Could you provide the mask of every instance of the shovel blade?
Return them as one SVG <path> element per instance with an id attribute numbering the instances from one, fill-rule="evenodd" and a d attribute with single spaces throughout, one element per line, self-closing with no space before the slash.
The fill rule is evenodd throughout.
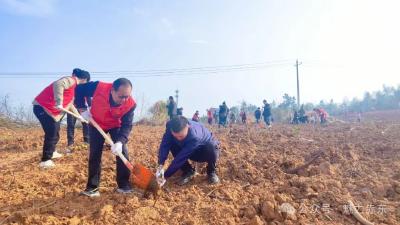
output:
<path id="1" fill-rule="evenodd" d="M 153 179 L 154 180 L 155 179 L 155 175 L 151 172 L 151 170 L 138 163 L 137 163 L 133 165 L 133 168 L 131 172 L 131 181 L 133 185 L 141 189 L 146 190 L 147 190 Z"/>

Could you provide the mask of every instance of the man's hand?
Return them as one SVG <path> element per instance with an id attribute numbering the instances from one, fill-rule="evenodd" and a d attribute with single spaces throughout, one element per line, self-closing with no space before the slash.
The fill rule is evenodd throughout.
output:
<path id="1" fill-rule="evenodd" d="M 80 115 L 79 116 L 77 119 L 80 120 L 81 123 L 87 123 L 88 125 L 89 121 L 84 118 Z"/>
<path id="2" fill-rule="evenodd" d="M 122 148 L 123 144 L 121 142 L 117 142 L 111 146 L 111 150 L 114 155 L 119 156 L 117 155 L 122 154 Z"/>
<path id="3" fill-rule="evenodd" d="M 64 108 L 63 105 L 59 104 L 61 105 L 56 105 L 56 109 L 61 110 L 61 112 Z"/>
<path id="4" fill-rule="evenodd" d="M 157 169 L 156 176 L 159 177 L 163 177 L 164 176 L 164 172 L 163 165 L 159 165 L 159 167 Z"/>
<path id="5" fill-rule="evenodd" d="M 156 173 L 156 177 L 158 185 L 161 187 L 165 184 L 166 180 L 164 177 L 164 172 L 163 165 L 159 165 L 159 166 Z"/>

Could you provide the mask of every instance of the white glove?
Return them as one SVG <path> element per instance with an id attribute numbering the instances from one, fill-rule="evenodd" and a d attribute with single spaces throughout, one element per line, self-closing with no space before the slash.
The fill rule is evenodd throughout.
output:
<path id="1" fill-rule="evenodd" d="M 111 150 L 114 155 L 119 156 L 117 155 L 122 154 L 122 148 L 123 144 L 121 142 L 117 142 L 111 146 Z"/>
<path id="2" fill-rule="evenodd" d="M 157 170 L 156 175 L 156 179 L 159 186 L 161 187 L 165 184 L 166 180 L 164 177 L 164 172 L 163 165 L 160 165 Z"/>
<path id="3" fill-rule="evenodd" d="M 80 115 L 79 116 L 77 119 L 80 120 L 81 123 L 89 123 L 88 120 L 87 120 Z"/>
<path id="4" fill-rule="evenodd" d="M 56 109 L 61 110 L 65 109 L 64 108 L 63 105 L 59 104 L 61 105 L 56 105 Z"/>
<path id="5" fill-rule="evenodd" d="M 164 172 L 163 165 L 160 165 L 157 169 L 156 176 L 159 177 L 164 177 Z"/>
<path id="6" fill-rule="evenodd" d="M 90 114 L 90 110 L 88 110 L 84 111 L 82 114 L 81 112 L 81 116 L 84 120 L 89 121 L 92 117 L 91 112 Z"/>

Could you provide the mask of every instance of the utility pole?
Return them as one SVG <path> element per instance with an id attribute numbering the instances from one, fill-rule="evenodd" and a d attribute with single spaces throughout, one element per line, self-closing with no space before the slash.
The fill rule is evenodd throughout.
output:
<path id="1" fill-rule="evenodd" d="M 145 97 L 144 92 L 142 96 L 142 101 L 140 113 L 139 117 L 141 120 L 142 116 L 142 115 L 144 107 Z"/>
<path id="2" fill-rule="evenodd" d="M 177 108 L 178 106 L 179 92 L 178 88 L 175 92 L 176 94 L 175 95 Z"/>
<path id="3" fill-rule="evenodd" d="M 301 62 L 299 63 L 297 58 L 296 62 L 296 66 L 295 64 L 296 68 L 297 80 L 297 104 L 299 109 L 300 105 L 300 95 L 299 80 L 299 68 L 298 70 L 299 65 L 303 64 Z"/>

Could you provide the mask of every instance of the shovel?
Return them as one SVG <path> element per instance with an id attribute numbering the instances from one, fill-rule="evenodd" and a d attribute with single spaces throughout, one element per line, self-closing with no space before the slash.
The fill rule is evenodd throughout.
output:
<path id="1" fill-rule="evenodd" d="M 158 196 L 160 188 L 157 182 L 155 175 L 149 169 L 138 163 L 133 164 L 127 160 L 125 156 L 121 153 L 117 154 L 124 164 L 131 172 L 131 178 L 130 176 L 131 183 L 141 189 L 145 190 L 144 195 L 146 198 L 153 194 L 156 200 Z M 104 138 L 108 144 L 113 145 L 114 143 L 112 140 L 103 130 L 93 118 L 88 121 L 84 121 L 82 122 L 90 123 L 95 127 Z M 77 118 L 81 117 L 76 114 L 65 109 L 61 110 Z"/>
<path id="2" fill-rule="evenodd" d="M 160 188 L 159 187 L 155 176 L 150 170 L 139 163 L 133 164 L 127 160 L 125 156 L 121 153 L 117 154 L 123 162 L 126 167 L 131 171 L 131 182 L 136 186 L 141 189 L 145 190 L 144 196 L 147 198 L 152 194 L 157 198 L 159 193 Z M 93 118 L 90 118 L 89 122 L 96 128 L 105 139 L 108 144 L 113 145 L 114 143 L 110 137 L 106 134 Z"/>

